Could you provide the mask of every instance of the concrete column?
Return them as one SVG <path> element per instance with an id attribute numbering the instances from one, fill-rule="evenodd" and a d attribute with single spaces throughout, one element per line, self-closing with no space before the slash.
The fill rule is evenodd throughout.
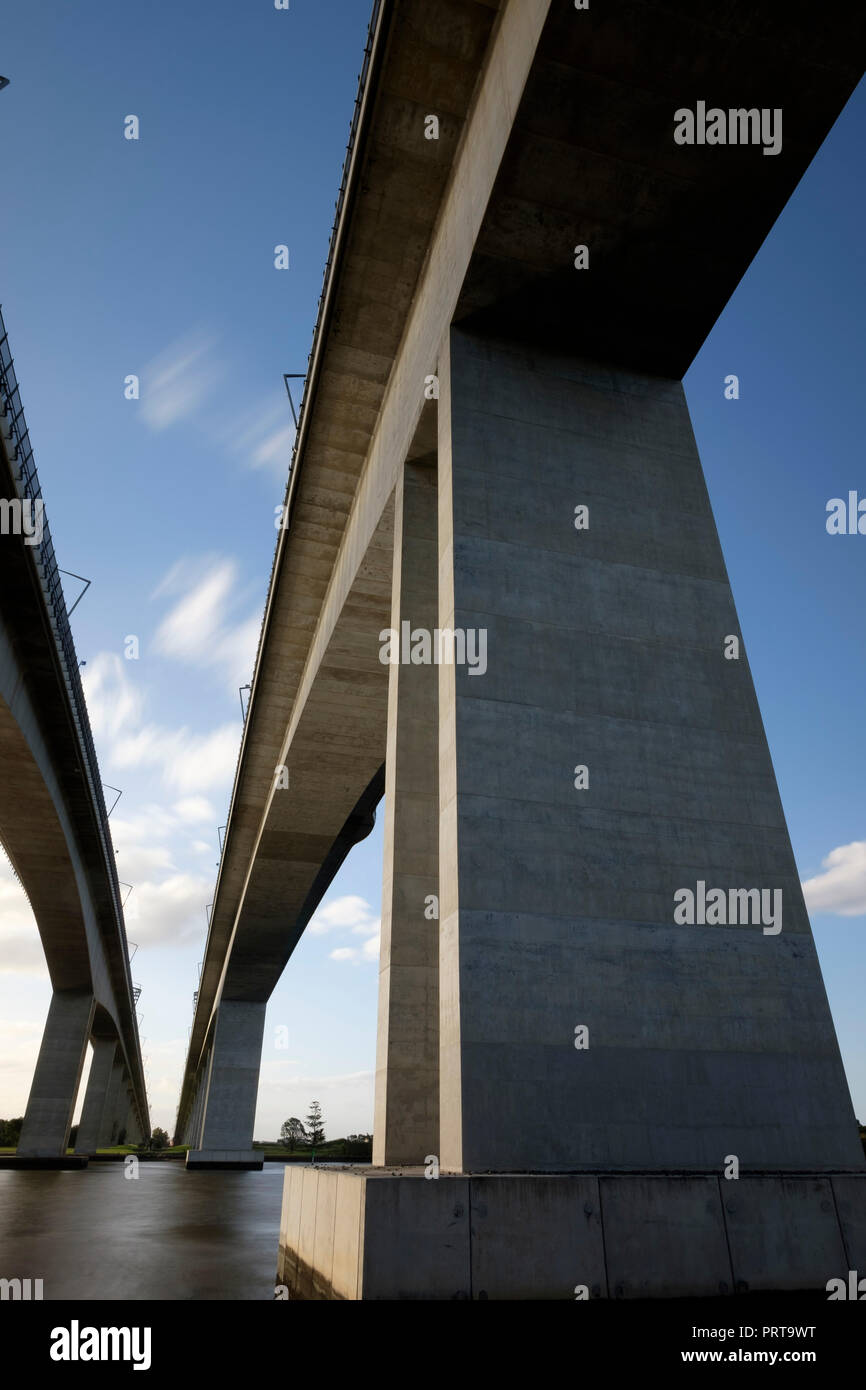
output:
<path id="1" fill-rule="evenodd" d="M 734 1153 L 743 1169 L 823 1169 L 863 1166 L 851 1104 L 746 655 L 726 659 L 739 626 L 681 384 L 452 329 L 439 364 L 440 625 L 487 632 L 487 673 L 473 675 L 469 665 L 440 667 L 440 890 L 441 1164 L 445 1170 L 713 1169 Z M 782 891 L 782 931 L 766 933 L 762 923 L 676 924 L 676 893 L 709 889 Z"/>
<path id="2" fill-rule="evenodd" d="M 127 1109 L 126 1117 L 121 1126 L 121 1131 L 124 1135 L 124 1144 L 131 1145 L 138 1142 L 136 1136 L 138 1132 L 138 1127 L 135 1118 L 135 1109 L 131 1102 Z"/>
<path id="3" fill-rule="evenodd" d="M 52 998 L 17 1151 L 19 1156 L 62 1157 L 66 1151 L 75 1103 L 94 1013 L 94 999 L 88 992 L 55 991 Z"/>
<path id="4" fill-rule="evenodd" d="M 205 1082 L 209 1064 L 209 1055 L 208 1055 L 199 1073 L 194 1100 L 189 1121 L 187 1125 L 186 1141 L 192 1149 L 200 1148 L 201 1128 L 201 1122 L 206 1086 Z"/>
<path id="5" fill-rule="evenodd" d="M 438 1151 L 438 814 L 437 671 L 433 664 L 402 664 L 390 665 L 385 805 L 385 836 L 373 1164 L 417 1164 Z M 411 631 L 434 632 L 437 624 L 437 493 L 435 468 L 407 464 L 396 488 L 391 628 L 400 636 L 404 621 Z"/>
<path id="6" fill-rule="evenodd" d="M 198 1148 L 187 1154 L 187 1166 L 204 1166 L 261 1167 L 262 1159 L 252 1148 L 266 1003 L 224 1000 L 219 1004 L 206 1081 L 206 1089 Z"/>
<path id="7" fill-rule="evenodd" d="M 128 1145 L 136 1145 L 142 1142 L 143 1134 L 141 1126 L 137 1114 L 135 1104 L 130 1100 L 125 1121 L 121 1128 L 125 1130 L 125 1138 L 124 1142 Z"/>
<path id="8" fill-rule="evenodd" d="M 121 1085 L 117 1093 L 116 1105 L 112 1123 L 112 1144 L 120 1144 L 122 1134 L 125 1141 L 125 1133 L 131 1102 L 131 1079 L 125 1065 L 122 1074 Z"/>
<path id="9" fill-rule="evenodd" d="M 102 1120 L 99 1147 L 109 1147 L 115 1145 L 121 1122 L 121 1112 L 125 1099 L 125 1068 L 121 1050 L 118 1046 L 115 1057 L 108 1086 Z"/>
<path id="10" fill-rule="evenodd" d="M 131 1095 L 131 1089 L 127 1085 L 126 1092 L 126 1104 L 121 1106 L 118 1118 L 117 1139 L 117 1144 L 127 1144 L 134 1121 L 135 1110 Z"/>
<path id="11" fill-rule="evenodd" d="M 198 1079 L 193 1098 L 183 1130 L 180 1136 L 181 1141 L 186 1143 L 193 1148 L 198 1148 L 198 1135 L 196 1121 L 200 1091 L 200 1081 Z"/>
<path id="12" fill-rule="evenodd" d="M 116 1039 L 94 1037 L 92 1041 L 93 1057 L 78 1130 L 75 1152 L 81 1154 L 93 1154 L 99 1146 L 103 1127 L 103 1120 L 117 1048 Z"/>

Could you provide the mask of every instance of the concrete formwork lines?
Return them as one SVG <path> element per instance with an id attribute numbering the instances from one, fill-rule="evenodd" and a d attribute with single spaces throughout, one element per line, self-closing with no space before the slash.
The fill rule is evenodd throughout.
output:
<path id="1" fill-rule="evenodd" d="M 437 703 L 436 672 L 429 666 L 390 664 L 386 769 L 384 870 L 380 959 L 374 1136 L 374 1163 L 419 1163 L 438 1151 L 438 905 L 435 917 L 428 910 L 438 897 Z M 400 633 L 402 621 L 431 632 L 437 623 L 436 473 L 430 468 L 407 464 L 396 487 L 391 630 Z"/>

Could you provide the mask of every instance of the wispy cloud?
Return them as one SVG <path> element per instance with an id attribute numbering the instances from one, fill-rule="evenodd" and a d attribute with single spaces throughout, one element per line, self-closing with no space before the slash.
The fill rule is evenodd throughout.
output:
<path id="1" fill-rule="evenodd" d="M 118 739 L 111 750 L 110 762 L 119 769 L 153 767 L 159 769 L 163 783 L 168 790 L 182 794 L 214 790 L 230 783 L 237 761 L 239 736 L 237 724 L 226 724 L 207 734 L 194 734 L 186 727 L 171 731 L 149 725 L 135 733 Z"/>
<path id="2" fill-rule="evenodd" d="M 168 792 L 188 800 L 200 809 L 206 793 L 223 789 L 231 780 L 235 768 L 240 737 L 239 722 L 227 723 L 207 733 L 195 733 L 185 726 L 175 729 L 144 722 L 145 703 L 143 695 L 133 684 L 128 664 L 115 653 L 101 652 L 89 664 L 82 675 L 89 714 L 102 764 L 113 769 L 153 768 L 159 771 L 163 785 Z"/>
<path id="3" fill-rule="evenodd" d="M 855 841 L 832 850 L 821 862 L 825 872 L 804 881 L 802 885 L 807 906 L 810 912 L 834 914 L 845 917 L 857 916 L 866 914 L 866 841 Z"/>
<path id="4" fill-rule="evenodd" d="M 295 436 L 295 430 L 287 397 L 282 393 L 269 398 L 267 402 L 246 411 L 237 422 L 233 422 L 230 438 L 232 452 L 251 470 L 268 470 L 276 480 L 285 481 L 289 468 Z"/>
<path id="5" fill-rule="evenodd" d="M 197 561 L 185 560 L 175 565 L 157 588 L 154 597 L 179 594 L 178 600 L 159 626 L 154 639 L 155 651 L 184 663 L 202 668 L 220 668 L 234 690 L 248 681 L 252 672 L 261 622 L 259 606 L 250 614 L 238 619 L 237 611 L 247 597 L 240 589 L 238 567 L 232 560 L 216 557 Z"/>
<path id="6" fill-rule="evenodd" d="M 144 368 L 141 374 L 141 416 L 152 431 L 160 432 L 197 414 L 211 395 L 220 387 L 227 370 L 215 355 L 216 340 L 202 331 L 196 331 L 175 342 Z"/>
<path id="7" fill-rule="evenodd" d="M 147 427 L 157 434 L 180 423 L 188 424 L 209 443 L 251 470 L 265 472 L 281 482 L 286 480 L 296 433 L 286 392 L 280 388 L 258 396 L 251 404 L 237 406 L 241 388 L 236 384 L 230 409 L 219 394 L 227 378 L 238 381 L 238 374 L 228 360 L 217 336 L 198 328 L 172 343 L 141 370 L 140 415 Z"/>

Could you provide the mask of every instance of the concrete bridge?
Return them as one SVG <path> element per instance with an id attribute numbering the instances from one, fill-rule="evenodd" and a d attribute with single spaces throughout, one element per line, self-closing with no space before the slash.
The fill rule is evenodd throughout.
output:
<path id="1" fill-rule="evenodd" d="M 84 1156 L 124 1135 L 132 1142 L 151 1132 L 122 907 L 106 809 L 59 572 L 50 535 L 5 327 L 0 315 L 0 768 L 0 840 L 30 901 L 45 952 L 53 993 L 18 1148 L 18 1158 L 39 1162 L 64 1159 L 88 1041 L 92 1044 L 93 1058 L 79 1126 L 76 1153 Z"/>
<path id="2" fill-rule="evenodd" d="M 698 1229 L 697 1246 L 720 1239 L 719 1182 L 726 1155 L 773 1182 L 771 1243 L 794 1222 L 782 1174 L 798 1174 L 795 1202 L 830 1202 L 829 1181 L 859 1183 L 835 1203 L 864 1203 L 863 1156 L 681 379 L 862 74 L 866 37 L 862 7 L 731 0 L 723 5 L 601 0 L 387 0 L 375 5 L 230 811 L 178 1116 L 192 1166 L 257 1164 L 251 1145 L 266 1002 L 343 855 L 367 829 L 385 777 L 385 856 L 373 1170 L 288 1179 L 281 1240 L 288 1280 L 300 1297 L 472 1296 L 471 1205 L 478 1174 L 651 1174 L 663 1187 L 621 1198 L 622 1230 Z M 502 1263 L 522 1217 L 537 1294 L 561 1265 L 549 1253 L 600 1193 L 562 1183 L 551 1192 L 507 1179 L 485 1190 L 488 1273 Z M 693 926 L 674 918 L 675 894 L 697 886 L 782 892 L 784 927 L 771 935 L 756 918 Z M 436 660 L 423 638 L 439 629 L 485 642 L 485 665 Z M 383 664 L 383 634 L 407 623 L 415 657 Z M 700 1291 L 691 1275 L 667 1266 L 663 1290 Z M 826 1248 L 850 1258 L 850 1241 L 835 1228 Z M 442 1182 L 418 1180 L 431 1155 Z"/>

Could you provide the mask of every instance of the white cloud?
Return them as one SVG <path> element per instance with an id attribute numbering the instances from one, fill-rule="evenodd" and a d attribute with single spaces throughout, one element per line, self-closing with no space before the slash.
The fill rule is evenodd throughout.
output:
<path id="1" fill-rule="evenodd" d="M 339 962 L 347 962 L 357 965 L 365 963 L 378 961 L 380 948 L 380 934 L 377 930 L 375 935 L 369 937 L 360 948 L 341 947 L 330 952 L 330 958 Z"/>
<path id="2" fill-rule="evenodd" d="M 246 411 L 238 422 L 233 421 L 231 427 L 232 451 L 252 470 L 268 470 L 275 479 L 285 482 L 288 473 L 296 433 L 287 397 L 283 394 L 269 397 L 268 402 Z M 294 390 L 296 409 L 299 403 L 296 382 Z M 228 431 L 223 429 L 219 438 L 224 439 Z"/>
<path id="3" fill-rule="evenodd" d="M 162 832 L 174 829 L 178 822 L 214 821 L 214 813 L 204 793 L 230 784 L 236 765 L 240 736 L 238 723 L 227 723 L 206 734 L 194 734 L 186 727 L 171 730 L 151 723 L 143 724 L 144 699 L 133 686 L 125 662 L 114 653 L 99 653 L 85 670 L 84 685 L 90 721 L 102 764 L 117 770 L 152 766 L 160 770 L 164 786 L 180 798 L 174 809 L 147 807 L 145 817 Z M 148 833 L 141 820 L 136 827 L 140 836 Z"/>
<path id="4" fill-rule="evenodd" d="M 360 896 L 352 895 L 344 895 L 320 906 L 310 921 L 308 929 L 312 934 L 319 935 L 338 929 L 347 929 L 365 934 L 377 931 L 379 923 L 368 902 Z"/>
<path id="5" fill-rule="evenodd" d="M 125 729 L 140 722 L 143 712 L 143 695 L 133 686 L 128 674 L 129 664 L 115 653 L 101 652 L 87 664 L 83 671 L 82 679 L 91 726 L 95 738 L 114 739 Z"/>
<path id="6" fill-rule="evenodd" d="M 187 728 L 171 731 L 150 725 L 117 741 L 111 752 L 111 763 L 119 768 L 155 767 L 160 768 L 164 785 L 170 790 L 179 794 L 200 793 L 221 787 L 231 780 L 238 759 L 239 733 L 237 724 L 227 724 L 206 735 L 193 734 Z"/>
<path id="7" fill-rule="evenodd" d="M 136 885 L 128 900 L 125 912 L 127 922 L 137 943 L 141 946 L 157 944 L 186 945 L 195 940 L 204 938 L 207 929 L 205 907 L 212 896 L 213 880 L 199 875 L 175 873 L 159 882 L 144 882 Z"/>
<path id="8" fill-rule="evenodd" d="M 207 822 L 211 823 L 215 822 L 215 812 L 209 801 L 203 797 L 193 797 L 176 802 L 172 809 L 174 813 L 181 821 L 196 824 Z"/>
<path id="9" fill-rule="evenodd" d="M 251 465 L 256 468 L 270 467 L 283 478 L 287 473 L 290 462 L 295 435 L 294 426 L 278 429 L 263 439 L 254 450 L 251 457 Z"/>
<path id="10" fill-rule="evenodd" d="M 141 374 L 140 413 L 148 427 L 156 433 L 196 414 L 225 378 L 227 368 L 214 357 L 215 340 L 197 331 L 174 343 L 144 368 Z"/>
<path id="11" fill-rule="evenodd" d="M 323 935 L 336 930 L 367 937 L 361 947 L 341 946 L 329 952 L 329 958 L 339 963 L 351 963 L 356 965 L 378 960 L 380 944 L 380 920 L 366 900 L 356 895 L 344 895 L 322 905 L 311 919 L 308 929 L 313 935 Z"/>
<path id="12" fill-rule="evenodd" d="M 283 483 L 287 477 L 296 433 L 286 392 L 272 392 L 239 412 L 235 398 L 229 411 L 215 396 L 230 373 L 236 378 L 231 365 L 217 354 L 218 339 L 198 329 L 176 341 L 141 371 L 140 415 L 148 427 L 157 433 L 186 420 L 213 445 L 242 461 L 247 468 L 267 472 Z M 294 383 L 295 408 L 300 404 L 300 383 Z"/>
<path id="13" fill-rule="evenodd" d="M 866 841 L 856 841 L 832 850 L 821 862 L 826 872 L 804 881 L 802 885 L 807 907 L 811 913 L 829 913 L 845 917 L 852 917 L 866 914 Z"/>
<path id="14" fill-rule="evenodd" d="M 238 567 L 233 561 L 218 557 L 196 562 L 185 560 L 174 566 L 158 587 L 155 595 L 181 592 L 181 597 L 159 626 L 154 641 L 156 651 L 187 664 L 203 668 L 222 668 L 233 692 L 249 681 L 252 673 L 262 618 L 258 610 L 242 619 L 232 619 L 232 613 L 244 599 L 239 588 Z"/>

